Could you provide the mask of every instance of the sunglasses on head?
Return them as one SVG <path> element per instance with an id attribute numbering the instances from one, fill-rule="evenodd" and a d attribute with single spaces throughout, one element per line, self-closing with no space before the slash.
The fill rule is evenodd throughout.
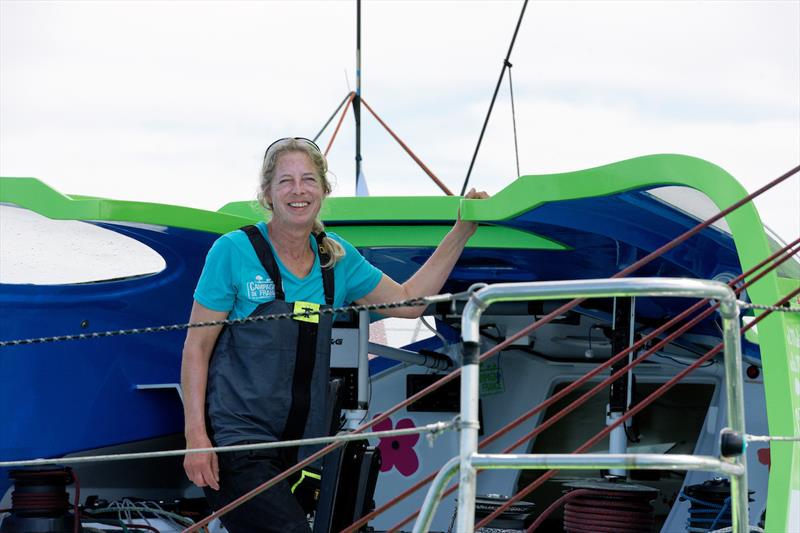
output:
<path id="1" fill-rule="evenodd" d="M 268 153 L 272 147 L 281 142 L 291 139 L 304 142 L 314 148 L 317 152 L 322 153 L 318 145 L 312 140 L 307 138 L 301 137 L 285 137 L 277 140 L 270 144 L 267 148 L 264 155 L 264 159 L 266 159 Z"/>

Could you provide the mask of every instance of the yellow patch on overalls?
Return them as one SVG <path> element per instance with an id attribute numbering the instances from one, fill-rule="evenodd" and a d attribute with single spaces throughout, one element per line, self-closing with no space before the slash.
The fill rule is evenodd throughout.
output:
<path id="1" fill-rule="evenodd" d="M 294 302 L 294 308 L 293 312 L 296 316 L 292 317 L 296 320 L 313 323 L 319 323 L 319 314 L 308 314 L 311 313 L 318 313 L 321 304 L 299 301 Z"/>

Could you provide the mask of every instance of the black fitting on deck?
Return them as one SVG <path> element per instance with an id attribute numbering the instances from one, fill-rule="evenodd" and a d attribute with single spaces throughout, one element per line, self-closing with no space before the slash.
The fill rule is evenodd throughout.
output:
<path id="1" fill-rule="evenodd" d="M 473 364 L 478 364 L 479 360 L 480 348 L 479 343 L 471 341 L 467 341 L 462 343 L 462 366 Z"/>
<path id="2" fill-rule="evenodd" d="M 720 454 L 722 457 L 729 458 L 740 456 L 745 452 L 746 446 L 745 436 L 725 427 L 720 434 Z"/>

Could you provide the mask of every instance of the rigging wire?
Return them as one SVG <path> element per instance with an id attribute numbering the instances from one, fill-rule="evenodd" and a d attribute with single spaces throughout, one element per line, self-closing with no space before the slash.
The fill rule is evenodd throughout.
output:
<path id="1" fill-rule="evenodd" d="M 377 114 L 362 97 L 360 102 L 386 130 L 392 137 L 406 152 L 434 182 L 445 194 L 452 196 L 453 194 L 441 180 L 435 176 L 431 170 L 426 166 L 396 134 Z"/>
<path id="2" fill-rule="evenodd" d="M 513 88 L 512 71 L 513 66 L 510 62 L 506 61 L 508 66 L 509 84 L 510 97 L 512 116 L 512 125 L 513 129 L 516 164 L 516 171 L 517 169 L 516 177 L 520 177 L 520 173 L 518 141 L 515 108 Z"/>
<path id="3" fill-rule="evenodd" d="M 0 461 L 0 468 L 35 467 L 49 465 L 93 463 L 109 462 L 185 456 L 189 454 L 204 453 L 220 453 L 251 450 L 276 449 L 303 446 L 310 446 L 331 443 L 339 445 L 349 441 L 362 440 L 366 438 L 384 438 L 425 433 L 436 436 L 442 434 L 446 431 L 460 429 L 460 420 L 458 415 L 451 420 L 435 422 L 422 426 L 384 431 L 352 432 L 338 435 L 291 440 L 262 442 L 249 444 L 242 444 L 201 448 L 187 448 L 146 452 L 139 452 L 86 456 Z"/>
<path id="4" fill-rule="evenodd" d="M 335 110 L 330 116 L 322 127 L 312 140 L 316 143 L 318 139 L 333 120 L 354 92 L 349 91 L 342 100 Z M 349 89 L 349 82 L 348 87 Z"/>
<path id="5" fill-rule="evenodd" d="M 348 105 L 353 101 L 356 96 L 356 92 L 352 92 L 347 95 L 346 102 L 336 126 L 327 146 L 323 153 L 326 157 L 329 152 L 338 133 L 342 123 L 346 115 Z"/>
<path id="6" fill-rule="evenodd" d="M 437 337 L 445 348 L 449 347 L 451 343 L 448 342 L 445 338 L 436 328 L 432 326 L 425 320 L 424 316 L 419 317 L 419 321 L 430 331 Z"/>
<path id="7" fill-rule="evenodd" d="M 463 184 L 460 195 L 464 196 L 477 156 L 484 135 L 506 70 L 510 65 L 509 61 L 528 2 L 528 0 L 525 0 L 519 16 L 515 30 L 506 56 L 504 60 L 503 66 L 491 100 L 489 108 L 480 133 L 478 141 Z"/>
<path id="8" fill-rule="evenodd" d="M 673 361 L 673 362 L 682 366 L 689 366 L 692 364 L 689 362 L 684 362 L 676 358 L 671 356 L 664 353 L 660 353 L 656 352 L 654 356 L 667 359 Z M 715 364 L 715 360 L 711 360 L 706 363 L 700 366 L 699 368 L 705 368 L 711 366 Z"/>
<path id="9" fill-rule="evenodd" d="M 763 310 L 775 312 L 796 313 L 800 313 L 800 307 L 792 307 L 788 305 L 778 306 L 770 306 L 750 303 L 739 300 L 737 303 L 740 307 L 746 309 Z"/>

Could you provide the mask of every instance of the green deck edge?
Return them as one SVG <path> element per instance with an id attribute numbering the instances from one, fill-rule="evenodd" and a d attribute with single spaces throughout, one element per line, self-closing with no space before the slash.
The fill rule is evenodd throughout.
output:
<path id="1" fill-rule="evenodd" d="M 254 202 L 250 201 L 230 203 L 217 212 L 164 204 L 116 200 L 86 196 L 61 194 L 35 178 L 4 178 L 0 179 L 0 202 L 7 202 L 29 209 L 52 219 L 118 221 L 154 224 L 222 234 L 263 219 L 266 213 Z M 437 214 L 433 217 L 425 216 L 423 210 L 416 209 L 411 217 L 404 215 L 403 220 L 441 221 L 442 225 L 417 225 L 414 232 L 405 231 L 399 226 L 380 226 L 337 224 L 341 220 L 356 222 L 368 222 L 374 220 L 363 214 L 375 211 L 375 202 L 370 202 L 370 209 L 361 209 L 360 202 L 352 203 L 350 198 L 328 198 L 322 217 L 326 223 L 333 223 L 331 230 L 339 234 L 357 247 L 375 246 L 396 247 L 435 247 L 448 231 L 457 214 L 460 198 L 439 198 L 405 198 L 390 212 L 403 213 L 405 206 L 417 208 L 418 204 L 427 205 Z M 552 240 L 524 230 L 500 226 L 481 225 L 466 246 L 470 248 L 488 248 L 566 250 L 570 248 Z M 360 216 L 334 216 L 342 207 Z M 382 205 L 386 198 L 359 198 L 358 200 L 379 200 Z M 401 217 L 397 216 L 391 219 L 396 221 Z"/>
<path id="2" fill-rule="evenodd" d="M 452 221 L 460 208 L 463 219 L 487 223 L 505 220 L 549 202 L 610 195 L 626 191 L 668 185 L 688 186 L 703 192 L 722 210 L 747 195 L 746 191 L 731 175 L 716 165 L 694 157 L 667 154 L 646 156 L 576 172 L 521 177 L 488 200 L 465 200 L 459 197 L 393 197 L 329 198 L 320 216 L 328 223 L 363 223 L 398 220 L 436 222 Z M 111 220 L 161 224 L 219 233 L 223 233 L 258 219 L 252 202 L 234 202 L 215 212 L 166 205 L 64 196 L 32 178 L 0 178 L 0 202 L 10 202 L 55 219 Z M 758 325 L 761 349 L 769 429 L 771 435 L 800 436 L 800 318 L 786 313 L 774 313 Z M 800 443 L 772 442 L 766 531 L 787 531 L 791 498 L 800 494 Z M 751 201 L 726 217 L 744 271 L 771 254 L 763 225 Z M 800 286 L 800 280 L 779 279 L 775 272 L 771 272 L 747 290 L 754 303 L 773 304 L 786 293 L 787 288 Z"/>
<path id="3" fill-rule="evenodd" d="M 408 226 L 329 225 L 329 231 L 337 234 L 358 247 L 383 247 L 390 243 L 392 247 L 426 247 L 435 248 L 450 230 L 450 225 L 415 225 L 410 232 Z M 553 241 L 525 231 L 499 226 L 480 226 L 468 243 L 469 248 L 537 249 L 542 250 L 567 250 L 568 248 Z"/>

